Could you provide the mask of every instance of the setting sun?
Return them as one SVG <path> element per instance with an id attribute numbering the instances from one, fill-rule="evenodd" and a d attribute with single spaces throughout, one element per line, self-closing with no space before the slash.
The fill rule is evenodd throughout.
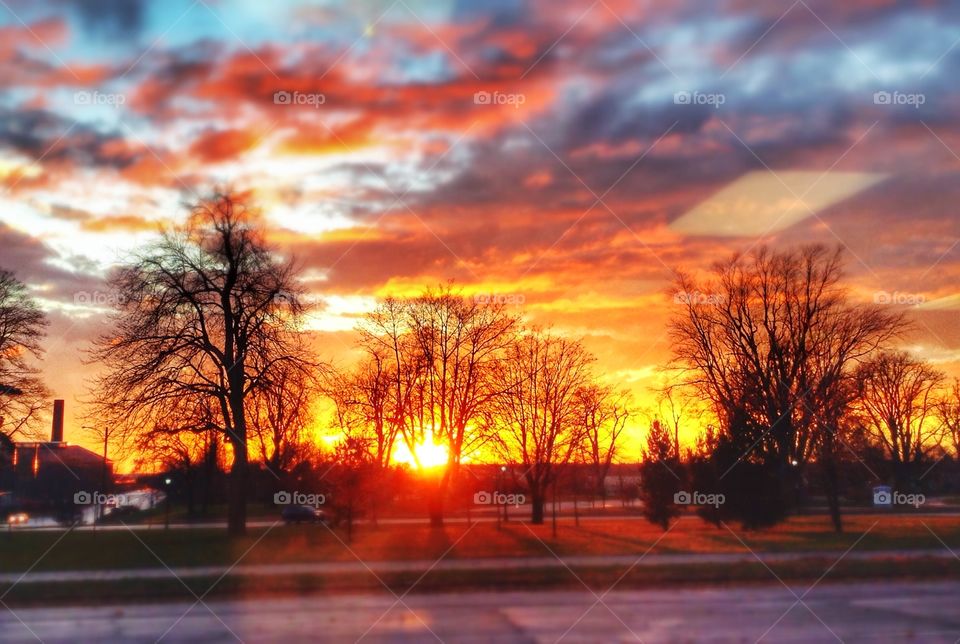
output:
<path id="1" fill-rule="evenodd" d="M 424 469 L 442 467 L 447 463 L 448 451 L 445 445 L 437 444 L 430 438 L 425 438 L 414 447 L 416 459 L 407 444 L 402 442 L 398 443 L 394 451 L 393 460 L 399 464 L 406 464 L 416 467 L 420 467 Z"/>
<path id="2" fill-rule="evenodd" d="M 960 638 L 960 215 L 960 3 L 947 0 L 669 0 L 0 0 L 0 644 L 9 642 L 404 641 L 477 642 L 952 641 Z"/>

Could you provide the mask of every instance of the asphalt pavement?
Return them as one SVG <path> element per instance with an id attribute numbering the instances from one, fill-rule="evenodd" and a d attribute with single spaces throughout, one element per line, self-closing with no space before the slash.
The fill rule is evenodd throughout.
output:
<path id="1" fill-rule="evenodd" d="M 5 642 L 319 642 L 496 642 L 500 643 L 595 642 L 871 642 L 956 642 L 960 636 L 960 614 L 956 609 L 960 582 L 882 582 L 865 584 L 771 585 L 730 588 L 594 593 L 587 591 L 476 593 L 389 595 L 314 596 L 279 599 L 258 598 L 142 605 L 7 609 L 0 603 L 0 641 Z"/>

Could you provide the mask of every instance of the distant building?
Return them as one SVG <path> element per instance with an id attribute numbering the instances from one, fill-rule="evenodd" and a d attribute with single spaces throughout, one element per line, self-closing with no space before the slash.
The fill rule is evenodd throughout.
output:
<path id="1" fill-rule="evenodd" d="M 14 510 L 37 514 L 46 514 L 66 519 L 78 514 L 73 497 L 79 492 L 106 492 L 105 487 L 109 488 L 113 477 L 113 463 L 88 449 L 64 442 L 64 401 L 58 399 L 54 404 L 51 440 L 38 442 L 6 442 L 0 446 L 0 507 L 7 511 Z"/>

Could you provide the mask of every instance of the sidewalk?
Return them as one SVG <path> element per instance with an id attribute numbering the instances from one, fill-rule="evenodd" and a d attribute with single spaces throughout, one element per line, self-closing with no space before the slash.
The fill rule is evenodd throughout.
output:
<path id="1" fill-rule="evenodd" d="M 374 574 L 406 573 L 423 574 L 429 571 L 475 571 L 572 568 L 576 569 L 593 568 L 729 565 L 757 563 L 757 555 L 766 565 L 806 560 L 825 560 L 828 565 L 842 558 L 846 561 L 873 561 L 935 559 L 949 561 L 958 556 L 944 548 L 940 549 L 864 551 L 845 553 L 841 551 L 814 551 L 779 553 L 748 552 L 695 554 L 691 553 L 638 555 L 545 557 L 445 559 L 439 560 L 350 561 L 299 563 L 184 567 L 169 569 L 165 567 L 103 570 L 37 571 L 0 574 L 0 584 L 22 584 L 76 582 L 103 582 L 179 578 L 260 577 L 285 576 Z"/>

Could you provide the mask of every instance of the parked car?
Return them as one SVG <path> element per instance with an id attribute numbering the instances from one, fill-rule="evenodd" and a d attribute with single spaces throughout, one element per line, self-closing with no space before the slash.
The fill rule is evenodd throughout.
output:
<path id="1" fill-rule="evenodd" d="M 21 525 L 26 524 L 29 520 L 29 515 L 26 513 L 20 512 L 9 514 L 7 518 L 7 523 L 10 525 Z"/>
<path id="2" fill-rule="evenodd" d="M 328 520 L 324 511 L 314 507 L 305 505 L 290 505 L 283 508 L 281 515 L 283 519 L 287 524 L 296 523 L 316 523 L 327 524 Z"/>

